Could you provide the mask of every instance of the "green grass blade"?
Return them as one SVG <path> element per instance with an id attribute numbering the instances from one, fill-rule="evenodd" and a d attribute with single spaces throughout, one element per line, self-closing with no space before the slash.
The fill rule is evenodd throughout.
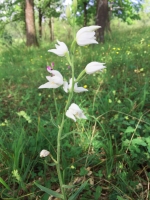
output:
<path id="1" fill-rule="evenodd" d="M 79 194 L 85 187 L 88 181 L 89 180 L 86 181 L 78 188 L 74 194 L 70 196 L 68 200 L 75 200 L 75 199 Z"/>
<path id="2" fill-rule="evenodd" d="M 56 192 L 41 185 L 35 182 L 35 185 L 40 188 L 40 189 L 48 194 L 53 196 L 57 198 L 63 199 L 64 198 L 63 195 Z"/>
<path id="3" fill-rule="evenodd" d="M 11 190 L 10 188 L 2 178 L 0 176 L 0 182 L 6 189 Z"/>

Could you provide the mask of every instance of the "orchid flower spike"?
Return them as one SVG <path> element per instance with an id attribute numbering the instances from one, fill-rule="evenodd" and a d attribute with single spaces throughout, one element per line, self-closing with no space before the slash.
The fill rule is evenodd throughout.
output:
<path id="1" fill-rule="evenodd" d="M 48 82 L 40 86 L 39 89 L 44 88 L 57 88 L 61 86 L 62 84 L 63 86 L 63 77 L 59 71 L 55 70 L 53 70 L 49 67 L 47 67 L 47 71 L 53 75 L 51 76 L 46 76 L 46 78 L 48 81 Z"/>
<path id="2" fill-rule="evenodd" d="M 65 56 L 68 52 L 69 54 L 68 48 L 64 42 L 61 42 L 57 40 L 57 43 L 59 44 L 55 44 L 56 49 L 51 49 L 47 51 L 50 52 L 54 53 L 59 56 Z"/>
<path id="3" fill-rule="evenodd" d="M 70 91 L 72 87 L 72 77 L 69 82 L 69 85 L 68 82 L 64 81 L 64 85 L 63 88 L 66 93 L 68 93 L 69 89 Z M 74 91 L 75 93 L 79 93 L 83 92 L 88 91 L 88 90 L 82 87 L 78 87 L 78 84 L 77 86 L 78 83 L 75 83 L 74 86 Z M 75 80 L 75 79 L 74 78 L 74 80 Z"/>
<path id="4" fill-rule="evenodd" d="M 87 119 L 87 118 L 84 114 L 82 110 L 81 110 L 77 104 L 73 103 L 72 103 L 68 110 L 66 111 L 66 115 L 67 117 L 73 119 L 76 123 L 76 119 Z"/>
<path id="5" fill-rule="evenodd" d="M 81 28 L 77 33 L 76 35 L 76 39 L 77 43 L 79 46 L 83 46 L 95 43 L 95 44 L 99 44 L 98 43 L 95 39 L 96 39 L 95 34 L 95 32 L 94 31 L 102 27 L 100 26 L 99 26 L 93 25 L 95 26 L 90 26 Z"/>
<path id="6" fill-rule="evenodd" d="M 92 74 L 98 71 L 101 71 L 106 68 L 103 64 L 106 64 L 104 63 L 95 62 L 91 62 L 86 66 L 85 70 L 87 74 Z"/>
<path id="7" fill-rule="evenodd" d="M 50 152 L 46 150 L 42 150 L 40 153 L 40 157 L 47 157 L 50 153 Z"/>

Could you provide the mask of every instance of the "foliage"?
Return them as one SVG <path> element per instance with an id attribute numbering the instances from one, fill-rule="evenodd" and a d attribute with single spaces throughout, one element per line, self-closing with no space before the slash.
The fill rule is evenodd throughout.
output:
<path id="1" fill-rule="evenodd" d="M 116 1 L 114 2 L 112 7 L 114 15 L 115 16 L 116 16 L 129 24 L 132 24 L 134 19 L 135 20 L 140 19 L 140 17 L 139 12 L 142 6 L 141 1 L 135 2 L 133 2 L 129 0 L 123 0 L 119 1 Z M 121 8 L 116 9 L 114 9 L 118 7 L 118 6 Z"/>
<path id="2" fill-rule="evenodd" d="M 142 1 L 140 1 L 136 2 L 136 3 L 129 0 L 114 0 L 116 1 L 109 0 L 108 2 L 108 6 L 110 14 L 110 18 L 116 17 L 121 18 L 121 19 L 129 24 L 132 24 L 134 19 L 135 20 L 140 19 L 140 16 L 139 11 L 141 10 L 142 6 Z M 79 0 L 78 3 L 78 16 L 77 20 L 78 24 L 83 25 L 84 23 L 85 13 L 84 8 L 86 8 L 87 16 L 87 23 L 88 25 L 91 21 L 95 21 L 96 13 L 97 7 L 96 9 L 97 3 L 97 1 L 95 0 L 89 0 L 91 1 L 83 0 Z"/>
<path id="3" fill-rule="evenodd" d="M 36 6 L 39 10 L 40 8 L 43 16 L 44 17 L 48 18 L 53 17 L 59 17 L 61 13 L 60 11 L 57 11 L 58 6 L 59 7 L 61 8 L 60 4 L 60 0 L 36 0 L 35 3 Z"/>
<path id="4" fill-rule="evenodd" d="M 75 184 L 80 189 L 83 181 L 88 180 L 87 184 L 77 199 L 85 200 L 88 199 L 134 199 L 143 200 L 150 197 L 147 190 L 150 176 L 149 172 L 150 140 L 149 136 L 150 126 L 150 105 L 149 101 L 150 89 L 149 75 L 150 76 L 149 66 L 150 44 L 149 27 L 136 28 L 132 27 L 127 27 L 120 24 L 120 32 L 118 29 L 118 22 L 117 25 L 113 24 L 112 35 L 106 35 L 106 43 L 102 45 L 91 46 L 90 48 L 78 48 L 75 53 L 77 61 L 75 65 L 78 74 L 85 67 L 88 62 L 97 60 L 106 63 L 107 69 L 103 74 L 93 74 L 94 78 L 85 78 L 81 81 L 81 85 L 88 89 L 91 95 L 75 95 L 74 100 L 82 104 L 89 116 L 87 121 L 74 123 L 70 121 L 65 122 L 64 132 L 68 132 L 67 139 L 65 134 L 62 136 L 63 146 L 63 153 L 62 164 L 63 174 L 66 186 L 71 178 L 71 184 Z M 55 156 L 56 148 L 56 133 L 66 97 L 61 89 L 56 91 L 46 90 L 39 90 L 37 89 L 47 74 L 45 71 L 46 65 L 50 65 L 55 60 L 54 69 L 59 69 L 63 74 L 70 75 L 69 64 L 63 59 L 47 52 L 48 49 L 53 48 L 54 43 L 43 43 L 39 49 L 32 47 L 28 48 L 23 44 L 15 43 L 11 46 L 5 46 L 1 45 L 0 76 L 1 94 L 0 105 L 0 131 L 1 135 L 0 146 L 0 187 L 1 199 L 34 199 L 38 198 L 45 199 L 49 199 L 43 192 L 37 188 L 34 181 L 57 192 L 58 186 L 58 180 L 53 161 L 48 158 L 42 159 L 38 156 L 41 149 L 49 149 Z M 56 95 L 57 108 L 60 114 L 56 119 L 56 110 L 53 104 L 54 99 Z M 69 194 L 76 189 L 70 187 L 66 189 Z M 90 97 L 94 95 L 94 99 Z"/>

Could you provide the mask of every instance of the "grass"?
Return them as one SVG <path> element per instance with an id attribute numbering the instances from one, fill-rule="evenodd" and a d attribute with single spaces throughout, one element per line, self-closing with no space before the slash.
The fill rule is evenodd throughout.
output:
<path id="1" fill-rule="evenodd" d="M 149 199 L 150 175 L 150 138 L 149 134 L 150 130 L 150 72 L 149 68 L 150 42 L 150 27 L 144 27 L 144 28 L 112 30 L 111 36 L 106 34 L 106 44 L 98 45 L 92 45 L 88 47 L 78 47 L 76 53 L 76 77 L 81 70 L 91 61 L 97 61 L 106 63 L 107 70 L 102 73 L 87 76 L 78 84 L 82 86 L 86 85 L 90 92 L 74 95 L 74 100 L 85 112 L 88 120 L 75 123 L 68 119 L 65 120 L 65 125 L 62 138 L 62 164 L 63 176 L 66 186 L 69 182 L 79 185 L 88 179 L 88 183 L 83 191 L 78 195 L 78 199 L 83 200 L 89 199 L 120 200 L 133 199 L 142 200 Z M 55 158 L 56 155 L 56 143 L 57 125 L 60 123 L 62 110 L 64 107 L 66 99 L 66 95 L 61 88 L 55 90 L 37 89 L 40 85 L 46 82 L 45 76 L 47 75 L 46 66 L 53 62 L 55 63 L 54 68 L 58 70 L 63 74 L 65 78 L 71 77 L 71 72 L 68 68 L 68 64 L 65 59 L 47 52 L 48 49 L 53 48 L 55 43 L 48 44 L 43 42 L 40 48 L 28 48 L 21 44 L 14 44 L 11 46 L 1 46 L 0 75 L 0 108 L 0 131 L 1 135 L 0 146 L 0 188 L 1 199 L 48 199 L 48 195 L 38 189 L 34 183 L 35 180 L 44 186 L 52 189 L 56 191 L 58 188 L 58 180 L 56 172 L 51 159 L 40 159 L 39 154 L 42 149 L 48 149 Z M 58 115 L 54 103 L 55 98 L 57 105 Z M 69 189 L 67 193 L 72 193 Z"/>

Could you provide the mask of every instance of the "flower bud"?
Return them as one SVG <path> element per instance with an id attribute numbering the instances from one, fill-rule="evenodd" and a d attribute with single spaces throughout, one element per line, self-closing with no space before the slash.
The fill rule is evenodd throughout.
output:
<path id="1" fill-rule="evenodd" d="M 69 18 L 71 17 L 70 5 L 68 3 L 66 10 L 66 17 Z"/>
<path id="2" fill-rule="evenodd" d="M 73 0 L 72 5 L 73 12 L 76 13 L 77 9 L 77 4 L 78 6 L 77 1 L 78 0 Z"/>
<path id="3" fill-rule="evenodd" d="M 50 152 L 46 150 L 42 150 L 40 153 L 40 157 L 47 157 L 50 153 Z"/>

